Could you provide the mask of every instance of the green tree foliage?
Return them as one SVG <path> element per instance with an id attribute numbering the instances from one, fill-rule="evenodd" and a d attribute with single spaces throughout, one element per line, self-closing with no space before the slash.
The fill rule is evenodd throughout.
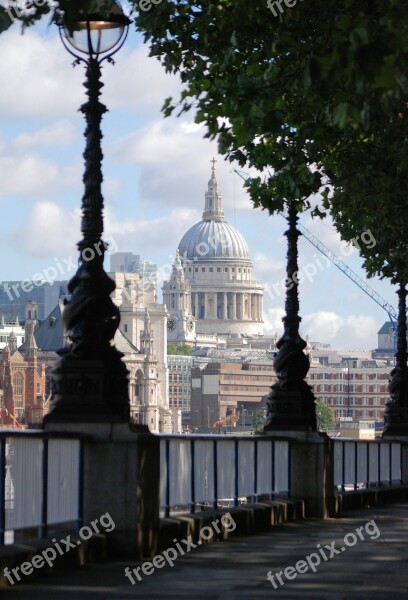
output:
<path id="1" fill-rule="evenodd" d="M 317 422 L 317 426 L 318 430 L 329 429 L 335 427 L 335 415 L 334 410 L 325 403 L 325 402 L 317 400 L 315 403 L 316 416 Z"/>
<path id="2" fill-rule="evenodd" d="M 185 344 L 181 344 L 169 343 L 167 346 L 167 354 L 170 355 L 178 355 L 191 356 L 192 354 L 192 349 L 189 345 Z"/>
<path id="3" fill-rule="evenodd" d="M 168 98 L 163 112 L 195 110 L 196 121 L 206 123 L 208 137 L 217 137 L 221 153 L 245 166 L 255 166 L 264 175 L 247 184 L 254 202 L 272 212 L 282 209 L 286 199 L 297 202 L 299 209 L 307 208 L 310 194 L 322 188 L 320 169 L 329 150 L 338 140 L 345 128 L 370 130 L 372 113 L 377 110 L 390 111 L 393 104 L 407 93 L 406 61 L 408 48 L 408 7 L 397 0 L 390 0 L 386 5 L 375 0 L 328 0 L 300 3 L 291 8 L 285 7 L 279 18 L 275 18 L 265 2 L 248 2 L 244 0 L 219 0 L 215 2 L 174 1 L 161 3 L 152 10 L 138 16 L 137 22 L 151 46 L 151 54 L 159 58 L 168 72 L 179 72 L 185 87 L 178 102 Z"/>
<path id="4" fill-rule="evenodd" d="M 369 276 L 377 275 L 388 278 L 394 283 L 408 284 L 408 221 L 407 217 L 408 203 L 406 187 L 408 160 L 408 111 L 405 103 L 397 103 L 392 114 L 388 115 L 378 114 L 372 125 L 370 134 L 365 135 L 354 132 L 343 138 L 341 143 L 334 146 L 331 153 L 325 162 L 325 169 L 334 187 L 333 196 L 325 202 L 330 209 L 337 229 L 343 238 L 357 246 L 364 261 L 363 265 Z M 366 237 L 371 243 L 364 243 L 364 234 L 368 229 L 372 235 Z"/>
<path id="5" fill-rule="evenodd" d="M 252 424 L 253 428 L 255 432 L 262 432 L 264 427 L 265 421 L 264 415 L 263 411 L 259 410 L 253 415 Z"/>

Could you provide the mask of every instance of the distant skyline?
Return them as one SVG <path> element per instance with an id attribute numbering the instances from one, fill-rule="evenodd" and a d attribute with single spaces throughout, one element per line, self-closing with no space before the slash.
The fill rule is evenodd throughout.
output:
<path id="1" fill-rule="evenodd" d="M 115 66 L 104 63 L 102 99 L 109 109 L 103 120 L 103 192 L 105 200 L 105 238 L 111 242 L 111 250 L 132 252 L 158 265 L 159 273 L 168 274 L 179 242 L 187 229 L 201 219 L 212 156 L 217 158 L 217 173 L 222 193 L 226 220 L 236 226 L 247 240 L 256 278 L 265 284 L 264 305 L 265 333 L 282 333 L 281 318 L 283 314 L 286 243 L 284 220 L 278 215 L 272 217 L 265 211 L 253 209 L 240 177 L 232 172 L 234 167 L 218 155 L 216 142 L 203 138 L 206 129 L 193 123 L 193 114 L 163 119 L 160 109 L 166 96 L 177 96 L 180 86 L 177 78 L 166 75 L 157 60 L 147 56 L 148 49 L 132 29 L 127 42 L 115 58 Z M 18 23 L 0 35 L 2 93 L 0 97 L 0 156 L 1 250 L 0 281 L 30 279 L 53 268 L 59 270 L 58 279 L 71 278 L 77 255 L 76 243 L 80 238 L 80 208 L 82 193 L 84 122 L 78 108 L 84 100 L 84 67 L 72 68 L 72 58 L 62 46 L 57 30 L 46 20 L 21 34 Z M 302 335 L 336 348 L 369 350 L 377 347 L 377 332 L 389 316 L 302 237 L 299 241 L 299 267 L 304 276 L 300 286 L 301 326 Z M 342 244 L 329 219 L 318 221 L 304 213 L 300 221 L 361 277 L 365 276 L 358 253 Z M 395 288 L 386 281 L 374 279 L 367 282 L 391 304 L 396 306 Z M 365 232 L 366 243 L 373 243 L 369 233 Z"/>

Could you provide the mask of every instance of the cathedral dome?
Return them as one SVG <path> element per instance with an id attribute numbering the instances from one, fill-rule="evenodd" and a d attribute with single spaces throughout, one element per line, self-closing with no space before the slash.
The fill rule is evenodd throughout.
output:
<path id="1" fill-rule="evenodd" d="M 241 233 L 233 226 L 224 221 L 212 220 L 202 220 L 194 225 L 185 233 L 178 246 L 179 252 L 183 260 L 232 259 L 245 260 L 249 260 L 249 252 L 247 244 Z"/>
<path id="2" fill-rule="evenodd" d="M 222 207 L 222 198 L 215 172 L 215 159 L 213 162 L 211 177 L 208 183 L 208 189 L 205 195 L 205 206 L 202 220 L 190 228 L 183 236 L 178 247 L 180 255 L 183 260 L 223 260 L 240 260 L 249 261 L 249 252 L 247 244 L 243 236 L 235 227 L 224 221 L 224 215 Z"/>

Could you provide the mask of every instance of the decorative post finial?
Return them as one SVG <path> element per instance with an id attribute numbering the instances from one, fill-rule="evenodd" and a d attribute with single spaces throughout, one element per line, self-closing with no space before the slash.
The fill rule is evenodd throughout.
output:
<path id="1" fill-rule="evenodd" d="M 210 161 L 212 164 L 212 168 L 211 175 L 212 179 L 215 179 L 216 177 L 216 168 L 215 166 L 217 162 L 217 160 L 213 157 L 214 158 Z"/>

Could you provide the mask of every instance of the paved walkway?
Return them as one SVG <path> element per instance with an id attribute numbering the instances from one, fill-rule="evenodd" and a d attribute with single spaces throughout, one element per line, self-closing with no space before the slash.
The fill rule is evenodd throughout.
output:
<path id="1" fill-rule="evenodd" d="M 325 521 L 311 520 L 287 523 L 263 534 L 241 537 L 193 549 L 187 554 L 177 559 L 173 568 L 167 565 L 132 585 L 124 574 L 125 567 L 136 568 L 140 563 L 105 563 L 89 565 L 75 570 L 55 572 L 25 583 L 17 584 L 0 593 L 11 600 L 81 600 L 85 599 L 104 600 L 115 600 L 131 598 L 154 600 L 242 600 L 283 598 L 344 599 L 408 599 L 408 505 L 400 504 L 361 510 L 345 513 L 342 517 Z M 285 571 L 292 580 L 287 579 L 285 573 L 280 575 L 283 586 L 276 574 L 297 563 L 300 573 L 291 568 Z M 316 564 L 314 573 L 307 563 L 299 563 L 312 553 L 316 554 L 308 560 Z M 267 578 L 268 570 L 274 576 L 275 588 Z"/>

